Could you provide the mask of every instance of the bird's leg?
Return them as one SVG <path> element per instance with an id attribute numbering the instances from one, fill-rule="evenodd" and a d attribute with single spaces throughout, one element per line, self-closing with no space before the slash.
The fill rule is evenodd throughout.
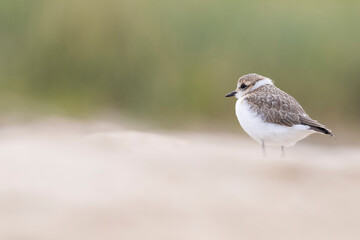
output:
<path id="1" fill-rule="evenodd" d="M 262 139 L 262 148 L 263 156 L 266 157 L 267 157 L 267 154 L 264 141 Z"/>
<path id="2" fill-rule="evenodd" d="M 282 150 L 281 157 L 282 158 L 286 157 L 285 156 L 285 153 L 284 146 L 281 146 L 281 152 Z"/>

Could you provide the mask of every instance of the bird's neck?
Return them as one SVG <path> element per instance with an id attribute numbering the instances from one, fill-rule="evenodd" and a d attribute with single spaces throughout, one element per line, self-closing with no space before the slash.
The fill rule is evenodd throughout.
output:
<path id="1" fill-rule="evenodd" d="M 255 84 L 252 88 L 252 91 L 260 87 L 267 85 L 274 85 L 272 80 L 268 78 L 266 78 L 261 80 L 260 80 L 257 82 Z"/>

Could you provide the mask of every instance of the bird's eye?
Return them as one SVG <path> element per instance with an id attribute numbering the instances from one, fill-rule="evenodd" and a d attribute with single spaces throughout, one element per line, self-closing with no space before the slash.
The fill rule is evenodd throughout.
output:
<path id="1" fill-rule="evenodd" d="M 243 89 L 244 89 L 248 86 L 247 85 L 243 83 L 244 84 L 241 84 L 240 88 Z"/>

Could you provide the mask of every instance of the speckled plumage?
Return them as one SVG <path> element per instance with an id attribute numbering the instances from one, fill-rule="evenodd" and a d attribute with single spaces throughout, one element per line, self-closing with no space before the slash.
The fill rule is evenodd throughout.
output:
<path id="1" fill-rule="evenodd" d="M 250 92 L 245 95 L 243 101 L 247 101 L 253 111 L 257 112 L 265 122 L 286 126 L 290 127 L 294 125 L 308 125 L 312 130 L 327 134 L 331 134 L 330 130 L 326 129 L 326 127 L 315 120 L 311 119 L 298 102 L 291 96 L 273 85 L 264 85 Z"/>

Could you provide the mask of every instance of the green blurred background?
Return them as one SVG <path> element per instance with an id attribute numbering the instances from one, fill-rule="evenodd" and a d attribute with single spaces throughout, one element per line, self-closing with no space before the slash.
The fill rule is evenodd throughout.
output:
<path id="1" fill-rule="evenodd" d="M 195 123 L 201 123 L 229 128 L 237 127 L 234 111 L 234 99 L 227 99 L 223 96 L 234 89 L 238 77 L 252 71 L 272 78 L 279 87 L 296 97 L 310 115 L 326 124 L 341 125 L 345 122 L 356 126 L 360 119 L 360 1 L 344 0 L 283 1 L 193 0 L 170 1 L 166 0 L 107 0 L 103 1 L 87 0 L 1 0 L 0 5 L 0 108 L 4 114 L 10 111 L 38 112 L 42 114 L 62 113 L 71 116 L 94 116 L 106 111 L 176 128 L 183 128 Z"/>

